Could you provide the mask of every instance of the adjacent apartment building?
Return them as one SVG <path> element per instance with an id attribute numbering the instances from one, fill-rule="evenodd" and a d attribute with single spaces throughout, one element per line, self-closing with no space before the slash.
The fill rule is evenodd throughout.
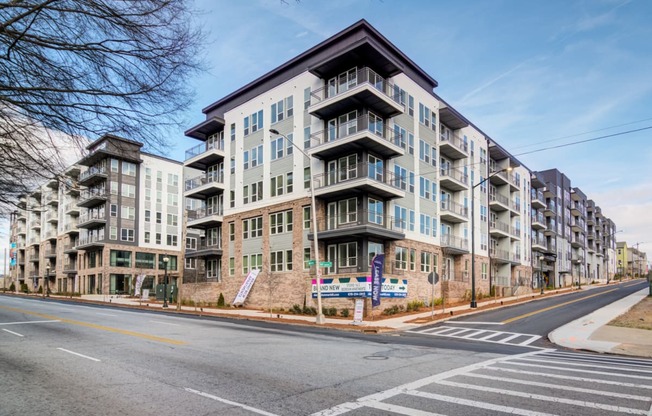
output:
<path id="1" fill-rule="evenodd" d="M 58 177 L 42 185 L 20 200 L 18 210 L 12 214 L 11 228 L 12 242 L 16 244 L 16 265 L 12 271 L 12 280 L 19 286 L 25 284 L 30 292 L 47 287 L 54 292 L 79 292 L 83 294 L 110 294 L 133 293 L 135 276 L 144 275 L 144 287 L 152 287 L 155 281 L 161 281 L 167 264 L 170 282 L 174 283 L 181 270 L 180 263 L 183 259 L 182 227 L 184 214 L 183 195 L 183 165 L 179 162 L 142 152 L 141 143 L 111 135 L 106 135 L 89 145 L 85 156 Z"/>

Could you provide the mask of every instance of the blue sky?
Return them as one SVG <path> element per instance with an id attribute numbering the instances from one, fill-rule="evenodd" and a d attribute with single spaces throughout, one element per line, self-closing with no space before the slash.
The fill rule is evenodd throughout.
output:
<path id="1" fill-rule="evenodd" d="M 188 128 L 204 119 L 201 109 L 361 19 L 365 19 L 439 82 L 436 92 L 514 155 L 542 148 L 652 126 L 652 2 L 647 0 L 525 1 L 516 0 L 494 1 L 327 0 L 285 0 L 195 0 L 201 12 L 196 18 L 210 34 L 204 57 L 208 71 L 192 81 L 197 93 L 195 103 L 187 111 Z M 532 170 L 559 169 L 603 209 L 623 231 L 617 237 L 630 243 L 643 242 L 641 249 L 652 253 L 652 129 L 577 145 L 517 157 Z M 171 139 L 178 142 L 170 157 L 183 161 L 185 150 L 198 144 L 179 132 Z"/>

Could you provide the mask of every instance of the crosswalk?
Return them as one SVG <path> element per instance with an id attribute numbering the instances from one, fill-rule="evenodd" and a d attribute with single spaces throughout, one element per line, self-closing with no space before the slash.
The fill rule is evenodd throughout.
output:
<path id="1" fill-rule="evenodd" d="M 515 345 L 526 346 L 540 339 L 541 335 L 536 335 L 493 330 L 450 326 L 438 326 L 438 327 L 408 331 L 410 333 L 422 334 L 441 337 L 445 337 L 470 340 L 484 342 Z"/>
<path id="2" fill-rule="evenodd" d="M 313 416 L 332 416 L 348 414 L 388 414 L 425 416 L 448 415 L 482 415 L 507 413 L 526 416 L 538 416 L 561 415 L 592 416 L 626 414 L 652 416 L 652 360 L 548 350 L 539 350 L 523 354 L 495 359 L 434 375 L 315 413 Z"/>

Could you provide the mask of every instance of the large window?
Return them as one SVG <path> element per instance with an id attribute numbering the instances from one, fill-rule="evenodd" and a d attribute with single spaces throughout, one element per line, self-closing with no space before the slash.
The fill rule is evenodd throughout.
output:
<path id="1" fill-rule="evenodd" d="M 281 121 L 284 119 L 293 115 L 293 96 L 289 96 L 271 105 L 271 122 L 274 123 Z"/>
<path id="2" fill-rule="evenodd" d="M 169 270 L 176 271 L 177 269 L 177 256 L 171 255 L 167 255 L 159 254 L 158 257 L 159 257 L 158 262 L 158 268 L 161 270 L 165 270 L 165 262 L 162 260 L 167 256 L 169 260 L 168 262 L 167 269 Z"/>
<path id="3" fill-rule="evenodd" d="M 293 228 L 293 210 L 283 211 L 284 212 L 273 213 L 269 215 L 270 223 L 270 234 L 278 234 L 286 232 L 291 232 Z"/>
<path id="4" fill-rule="evenodd" d="M 262 216 L 252 218 L 244 219 L 242 224 L 243 228 L 243 239 L 262 237 L 262 230 L 263 226 Z"/>
<path id="5" fill-rule="evenodd" d="M 145 269 L 155 269 L 155 259 L 156 255 L 152 253 L 148 253 L 136 252 L 136 260 L 135 267 Z"/>
<path id="6" fill-rule="evenodd" d="M 395 265 L 396 269 L 403 270 L 407 270 L 408 260 L 408 249 L 404 247 L 396 247 L 395 252 Z"/>
<path id="7" fill-rule="evenodd" d="M 263 114 L 263 110 L 259 110 L 259 111 L 250 115 L 244 118 L 243 126 L 244 130 L 244 137 L 259 130 L 263 128 L 263 121 L 264 123 Z"/>
<path id="8" fill-rule="evenodd" d="M 278 251 L 274 251 L 270 253 L 270 271 L 273 272 L 292 271 L 292 250 L 280 250 Z"/>
<path id="9" fill-rule="evenodd" d="M 244 255 L 242 258 L 243 274 L 247 275 L 251 270 L 256 269 L 262 269 L 262 254 L 251 254 L 249 255 Z"/>
<path id="10" fill-rule="evenodd" d="M 134 163 L 123 161 L 122 164 L 122 173 L 123 175 L 132 176 L 136 176 L 136 166 Z"/>
<path id="11" fill-rule="evenodd" d="M 114 250 L 110 250 L 110 266 L 117 267 L 131 267 L 131 251 Z"/>
<path id="12" fill-rule="evenodd" d="M 431 271 L 432 257 L 432 253 L 423 251 L 421 253 L 421 272 L 430 273 Z"/>
<path id="13" fill-rule="evenodd" d="M 338 244 L 338 267 L 357 267 L 357 242 L 351 242 L 347 243 Z"/>

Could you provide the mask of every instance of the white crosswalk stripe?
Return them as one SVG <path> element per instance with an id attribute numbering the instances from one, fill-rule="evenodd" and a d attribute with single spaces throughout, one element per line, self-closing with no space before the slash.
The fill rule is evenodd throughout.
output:
<path id="1" fill-rule="evenodd" d="M 377 393 L 318 412 L 312 416 L 343 415 L 351 413 L 370 414 L 374 409 L 404 415 L 511 414 L 529 416 L 559 415 L 565 414 L 599 416 L 603 415 L 626 414 L 652 416 L 652 360 L 557 351 L 548 349 L 495 359 L 437 374 Z"/>
<path id="2" fill-rule="evenodd" d="M 433 328 L 412 330 L 407 332 L 411 333 L 454 338 L 485 342 L 505 344 L 525 346 L 531 344 L 542 337 L 538 335 L 500 331 L 463 327 L 441 326 Z"/>

